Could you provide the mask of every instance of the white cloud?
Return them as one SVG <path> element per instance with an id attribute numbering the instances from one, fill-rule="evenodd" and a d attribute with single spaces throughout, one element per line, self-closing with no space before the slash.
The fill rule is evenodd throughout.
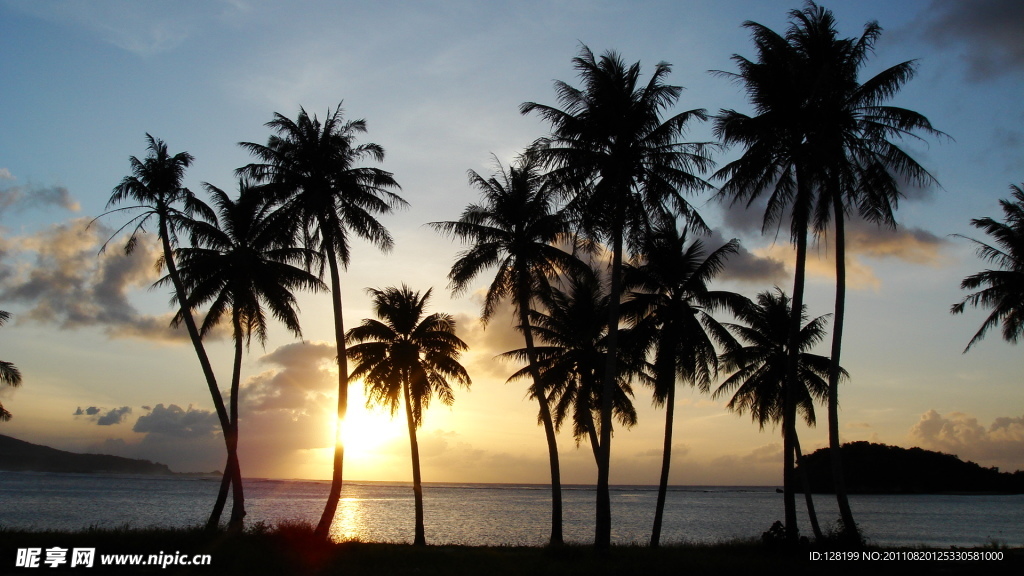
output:
<path id="1" fill-rule="evenodd" d="M 924 448 L 954 454 L 964 460 L 971 460 L 987 466 L 995 465 L 1007 470 L 1024 469 L 1024 417 L 997 417 L 987 429 L 974 416 L 961 412 L 950 412 L 944 416 L 935 410 L 930 410 L 921 416 L 919 420 L 910 430 L 911 440 Z"/>

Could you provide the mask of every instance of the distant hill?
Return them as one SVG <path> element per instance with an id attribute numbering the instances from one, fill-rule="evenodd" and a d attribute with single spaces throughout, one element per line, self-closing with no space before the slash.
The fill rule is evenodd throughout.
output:
<path id="1" fill-rule="evenodd" d="M 998 468 L 985 468 L 973 462 L 965 462 L 953 455 L 916 448 L 904 448 L 860 441 L 841 445 L 841 451 L 848 492 L 852 494 L 923 493 L 1024 493 L 1024 470 L 1013 473 L 999 472 Z M 798 468 L 807 468 L 812 493 L 834 493 L 829 448 L 824 448 L 805 456 Z M 802 484 L 798 483 L 798 489 L 802 491 Z"/>
<path id="2" fill-rule="evenodd" d="M 173 473 L 166 465 L 149 461 L 108 455 L 86 454 L 73 453 L 26 442 L 0 434 L 0 470 L 15 471 L 30 471 L 47 472 L 147 474 L 169 475 Z"/>

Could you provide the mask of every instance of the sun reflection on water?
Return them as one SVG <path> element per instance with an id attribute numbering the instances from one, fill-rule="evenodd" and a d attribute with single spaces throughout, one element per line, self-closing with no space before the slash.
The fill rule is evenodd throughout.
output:
<path id="1" fill-rule="evenodd" d="M 364 510 L 362 503 L 363 499 L 354 497 L 345 497 L 340 499 L 338 507 L 331 529 L 331 539 L 337 542 L 342 541 L 365 539 L 366 529 L 366 522 Z"/>

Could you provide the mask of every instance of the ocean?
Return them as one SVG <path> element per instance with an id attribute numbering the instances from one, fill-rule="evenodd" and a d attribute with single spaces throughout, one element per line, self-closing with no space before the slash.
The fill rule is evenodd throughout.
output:
<path id="1" fill-rule="evenodd" d="M 79 529 L 92 526 L 181 527 L 204 523 L 215 498 L 220 479 L 188 476 L 138 476 L 0 472 L 0 527 L 36 529 Z M 1024 495 L 853 495 L 850 503 L 862 530 L 871 543 L 883 546 L 976 546 L 995 543 L 1024 547 Z M 546 542 L 550 524 L 550 489 L 541 485 L 467 484 L 429 483 L 424 485 L 425 526 L 428 543 L 479 545 L 541 545 Z M 756 538 L 784 515 L 782 497 L 773 487 L 677 486 L 669 488 L 661 542 L 704 542 Z M 335 538 L 383 542 L 411 542 L 414 512 L 410 483 L 353 481 L 345 484 L 332 532 Z M 329 486 L 327 481 L 297 481 L 249 479 L 245 483 L 247 522 L 318 521 Z M 649 539 L 657 491 L 654 486 L 616 486 L 612 488 L 613 538 L 614 543 L 646 543 Z M 563 486 L 565 540 L 586 544 L 593 540 L 595 491 L 592 486 Z M 834 497 L 819 494 L 814 500 L 824 529 L 838 517 Z M 811 534 L 802 497 L 798 498 L 801 534 Z"/>

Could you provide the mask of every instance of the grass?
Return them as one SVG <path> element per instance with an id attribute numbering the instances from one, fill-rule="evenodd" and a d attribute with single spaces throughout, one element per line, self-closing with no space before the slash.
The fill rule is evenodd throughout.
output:
<path id="1" fill-rule="evenodd" d="M 1024 574 L 1024 549 L 981 547 L 974 550 L 1003 553 L 1003 561 L 951 562 L 919 561 L 810 561 L 813 546 L 794 549 L 765 546 L 758 541 L 735 541 L 712 544 L 678 544 L 653 549 L 638 545 L 617 546 L 602 554 L 588 546 L 570 545 L 562 547 L 484 546 L 449 545 L 418 547 L 400 543 L 374 543 L 355 541 L 328 543 L 313 539 L 311 526 L 299 523 L 285 523 L 274 526 L 255 524 L 242 533 L 208 533 L 200 528 L 174 529 L 121 527 L 112 529 L 91 528 L 73 532 L 0 529 L 0 574 L 115 574 L 320 575 L 419 575 L 556 576 L 637 575 L 767 574 L 784 573 L 789 575 L 814 574 L 905 574 L 911 567 L 914 574 Z M 96 548 L 96 561 L 92 568 L 62 566 L 56 569 L 44 566 L 35 569 L 15 567 L 18 548 L 36 548 L 54 548 Z M 99 566 L 101 556 L 111 554 L 159 555 L 211 555 L 210 566 Z M 868 550 L 893 551 L 870 546 Z"/>

